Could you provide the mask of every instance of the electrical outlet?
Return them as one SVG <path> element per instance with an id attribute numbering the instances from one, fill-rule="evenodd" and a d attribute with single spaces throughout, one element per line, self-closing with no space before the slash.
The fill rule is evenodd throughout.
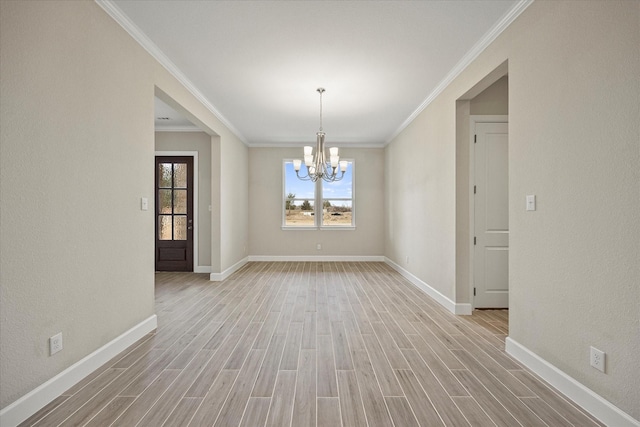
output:
<path id="1" fill-rule="evenodd" d="M 322 249 L 322 245 L 319 243 L 317 243 L 316 248 L 317 250 L 321 250 Z"/>
<path id="2" fill-rule="evenodd" d="M 590 362 L 591 366 L 601 371 L 601 372 L 605 372 L 606 354 L 600 350 L 590 346 Z"/>
<path id="3" fill-rule="evenodd" d="M 62 333 L 59 333 L 49 338 L 50 354 L 50 356 L 62 350 L 63 348 Z"/>

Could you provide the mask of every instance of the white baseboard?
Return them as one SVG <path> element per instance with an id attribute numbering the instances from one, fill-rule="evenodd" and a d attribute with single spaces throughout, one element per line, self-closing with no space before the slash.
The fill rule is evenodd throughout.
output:
<path id="1" fill-rule="evenodd" d="M 472 308 L 470 303 L 456 303 L 417 277 L 397 264 L 385 256 L 384 261 L 426 294 L 435 300 L 452 313 L 458 315 L 472 315 Z"/>
<path id="2" fill-rule="evenodd" d="M 640 427 L 640 422 L 624 412 L 608 401 L 531 351 L 511 338 L 507 336 L 505 351 L 581 407 L 607 426 L 626 427 Z"/>
<path id="3" fill-rule="evenodd" d="M 157 328 L 157 316 L 154 314 L 140 323 L 71 366 L 6 407 L 0 411 L 0 427 L 14 427 L 30 417 L 57 397 L 83 379 L 95 370 L 146 335 Z"/>
<path id="4" fill-rule="evenodd" d="M 256 262 L 384 262 L 384 256 L 319 256 L 321 255 L 313 256 L 309 255 L 297 256 L 263 256 L 255 255 L 249 257 L 249 261 Z"/>
<path id="5" fill-rule="evenodd" d="M 211 273 L 211 266 L 194 266 L 194 273 Z"/>
<path id="6" fill-rule="evenodd" d="M 472 311 L 473 311 L 472 305 L 469 303 L 455 303 L 455 310 L 454 314 L 459 315 L 472 315 Z"/>
<path id="7" fill-rule="evenodd" d="M 220 273 L 216 273 L 210 272 L 210 281 L 222 281 L 228 278 L 232 274 L 244 266 L 249 261 L 249 257 L 245 257 L 224 271 Z"/>

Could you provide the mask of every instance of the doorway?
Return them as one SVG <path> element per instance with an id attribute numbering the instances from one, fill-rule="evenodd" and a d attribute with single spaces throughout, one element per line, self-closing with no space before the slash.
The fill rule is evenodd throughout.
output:
<path id="1" fill-rule="evenodd" d="M 155 271 L 193 271 L 194 233 L 194 221 L 193 196 L 194 178 L 193 157 L 185 156 L 155 156 L 155 204 L 156 210 L 155 233 Z"/>
<path id="2" fill-rule="evenodd" d="M 509 215 L 508 180 L 508 125 L 504 117 L 491 117 L 471 116 L 472 162 L 473 171 L 471 178 L 473 182 L 472 215 L 473 245 L 472 254 L 473 308 L 508 308 L 509 296 Z"/>

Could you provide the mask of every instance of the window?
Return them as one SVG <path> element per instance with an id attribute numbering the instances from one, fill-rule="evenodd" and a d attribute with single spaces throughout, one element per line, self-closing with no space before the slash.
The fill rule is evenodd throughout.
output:
<path id="1" fill-rule="evenodd" d="M 291 160 L 285 160 L 283 174 L 284 178 L 283 205 L 283 228 L 306 228 L 310 229 L 325 228 L 355 228 L 353 184 L 353 176 L 354 164 L 353 160 L 348 160 L 349 164 L 343 178 L 339 181 L 327 183 L 321 180 L 315 183 L 301 180 L 297 177 Z"/>

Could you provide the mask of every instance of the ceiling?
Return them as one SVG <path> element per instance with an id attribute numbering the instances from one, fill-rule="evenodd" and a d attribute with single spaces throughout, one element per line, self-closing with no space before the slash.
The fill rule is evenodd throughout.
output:
<path id="1" fill-rule="evenodd" d="M 380 1 L 230 1 L 96 0 L 109 13 L 180 80 L 241 139 L 250 146 L 301 145 L 315 141 L 315 133 L 319 127 L 319 86 L 326 89 L 323 98 L 323 125 L 328 145 L 383 146 L 396 135 L 491 41 L 529 4 L 530 0 Z M 155 104 L 170 109 L 156 112 L 157 118 L 179 113 L 159 101 Z M 189 122 L 177 124 L 156 120 L 157 126 L 188 126 Z"/>
<path id="2" fill-rule="evenodd" d="M 155 114 L 154 112 L 154 122 L 156 131 L 190 131 L 199 130 L 196 125 L 192 124 L 185 116 L 174 109 L 158 98 L 154 99 Z"/>

